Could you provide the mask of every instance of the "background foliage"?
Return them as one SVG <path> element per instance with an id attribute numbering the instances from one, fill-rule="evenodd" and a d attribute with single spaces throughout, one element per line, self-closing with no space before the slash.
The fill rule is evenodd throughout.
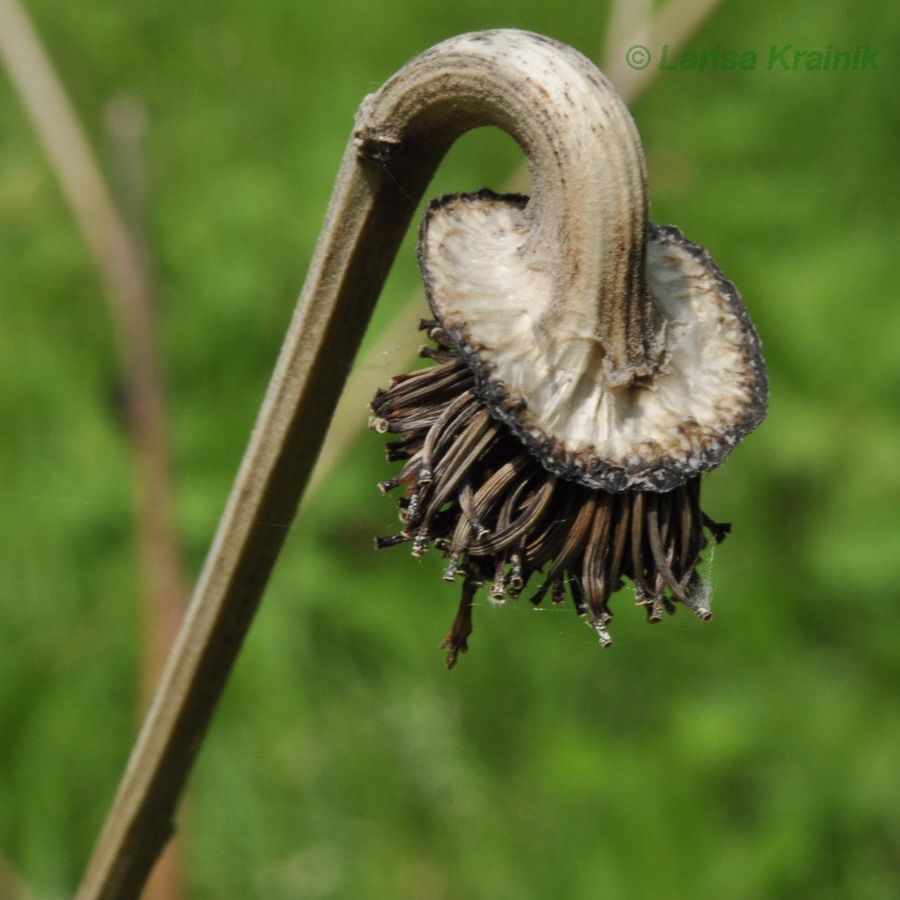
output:
<path id="1" fill-rule="evenodd" d="M 896 638 L 900 305 L 897 301 L 898 6 L 891 2 L 726 3 L 687 45 L 766 51 L 773 42 L 808 49 L 875 47 L 878 72 L 662 72 L 633 109 L 648 155 L 653 218 L 706 245 L 742 291 L 763 339 L 773 388 L 770 419 L 706 485 L 707 511 L 736 527 L 712 563 L 716 618 L 708 626 L 683 614 L 649 629 L 625 592 L 616 599 L 615 646 L 605 653 L 569 609 L 534 612 L 526 604 L 478 608 L 472 650 L 449 675 L 436 648 L 452 618 L 458 588 L 440 582 L 440 560 L 371 550 L 371 535 L 394 531 L 394 509 L 373 488 L 386 474 L 379 438 L 366 434 L 297 521 L 195 771 L 183 830 L 188 897 L 617 898 L 889 898 L 900 893 L 900 719 Z M 451 4 L 345 2 L 335 9 L 283 0 L 205 3 L 29 0 L 30 10 L 105 161 L 104 108 L 115 95 L 133 95 L 148 109 L 149 230 L 163 301 L 180 535 L 196 575 L 241 456 L 310 255 L 356 105 L 408 58 L 452 33 L 512 25 L 550 34 L 599 59 L 607 5 L 462 0 Z M 74 889 L 125 761 L 135 728 L 136 658 L 140 642 L 127 445 L 116 409 L 117 357 L 95 274 L 9 82 L 0 77 L 0 790 L 0 851 L 40 898 L 65 897 Z M 489 135 L 466 138 L 444 166 L 435 191 L 499 187 L 519 158 L 510 141 Z M 408 248 L 389 281 L 372 330 L 408 297 L 418 278 Z M 372 389 L 404 366 L 410 348 L 402 346 L 371 372 Z"/>

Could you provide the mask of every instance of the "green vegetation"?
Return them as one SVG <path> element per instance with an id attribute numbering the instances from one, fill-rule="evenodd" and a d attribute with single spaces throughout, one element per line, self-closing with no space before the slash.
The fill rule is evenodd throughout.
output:
<path id="1" fill-rule="evenodd" d="M 477 608 L 471 652 L 448 674 L 437 646 L 453 618 L 458 588 L 440 582 L 441 560 L 372 549 L 371 536 L 394 531 L 394 510 L 373 485 L 389 475 L 380 438 L 366 433 L 295 524 L 190 784 L 182 830 L 186 897 L 345 898 L 837 898 L 886 899 L 900 894 L 900 671 L 896 635 L 900 305 L 897 298 L 900 7 L 890 2 L 724 3 L 687 47 L 766 51 L 775 42 L 811 50 L 873 46 L 879 71 L 662 71 L 633 108 L 648 157 L 653 218 L 704 244 L 742 291 L 764 342 L 772 386 L 771 417 L 705 485 L 706 511 L 735 527 L 712 564 L 715 619 L 706 625 L 685 613 L 649 628 L 625 591 L 615 599 L 614 647 L 605 653 L 570 609 Z M 192 575 L 199 569 L 249 434 L 319 228 L 358 102 L 410 57 L 452 33 L 512 25 L 550 34 L 599 59 L 607 5 L 522 2 L 376 5 L 353 0 L 335 9 L 285 0 L 206 3 L 29 0 L 28 7 L 112 176 L 102 125 L 104 106 L 118 93 L 136 97 L 147 107 L 148 226 L 162 298 L 179 529 Z M 8 79 L 0 79 L 0 853 L 41 899 L 68 896 L 77 883 L 134 739 L 140 629 L 127 439 L 116 410 L 117 352 L 96 275 Z M 451 154 L 435 191 L 500 187 L 519 158 L 510 140 L 475 134 Z M 407 299 L 418 280 L 409 246 L 388 282 L 371 334 Z M 405 367 L 409 346 L 371 372 L 372 390 Z"/>

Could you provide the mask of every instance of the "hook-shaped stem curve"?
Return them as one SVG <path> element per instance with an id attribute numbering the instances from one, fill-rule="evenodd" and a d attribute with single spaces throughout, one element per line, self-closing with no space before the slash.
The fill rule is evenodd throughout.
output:
<path id="1" fill-rule="evenodd" d="M 547 307 L 537 311 L 538 331 L 557 333 L 562 323 L 568 333 L 597 338 L 609 360 L 607 366 L 623 384 L 652 370 L 656 362 L 653 313 L 644 280 L 647 209 L 646 173 L 640 140 L 630 113 L 608 81 L 591 62 L 571 48 L 545 37 L 515 30 L 499 30 L 457 36 L 430 49 L 405 66 L 361 106 L 357 127 L 357 142 L 362 154 L 387 163 L 401 147 L 434 167 L 459 134 L 479 126 L 497 126 L 521 145 L 531 170 L 533 187 L 526 215 L 532 227 L 521 254 L 549 279 Z"/>

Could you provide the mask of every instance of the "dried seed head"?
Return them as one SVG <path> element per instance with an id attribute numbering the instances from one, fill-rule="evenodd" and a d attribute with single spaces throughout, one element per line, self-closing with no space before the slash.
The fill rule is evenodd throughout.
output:
<path id="1" fill-rule="evenodd" d="M 737 292 L 702 248 L 684 239 L 678 230 L 649 224 L 644 159 L 634 122 L 607 80 L 590 62 L 570 48 L 535 34 L 501 30 L 453 37 L 412 61 L 362 106 L 356 132 L 357 154 L 385 167 L 416 155 L 423 163 L 408 184 L 433 167 L 459 133 L 481 125 L 498 125 L 519 142 L 532 168 L 533 197 L 499 196 L 489 191 L 445 197 L 431 204 L 421 231 L 418 257 L 435 321 L 424 324 L 438 348 L 424 353 L 435 365 L 395 380 L 374 398 L 372 426 L 379 432 L 403 435 L 389 444 L 388 457 L 406 464 L 384 490 L 406 489 L 399 502 L 402 532 L 378 545 L 409 541 L 416 556 L 433 544 L 448 557 L 445 579 L 464 578 L 460 611 L 447 639 L 449 666 L 467 646 L 474 593 L 489 580 L 493 602 L 520 595 L 537 572 L 543 573 L 532 601 L 561 601 L 567 592 L 605 646 L 609 641 L 609 597 L 629 579 L 651 622 L 680 603 L 706 619 L 710 610 L 696 569 L 709 531 L 720 541 L 729 528 L 712 523 L 699 509 L 700 473 L 716 466 L 765 415 L 767 385 L 758 340 Z"/>

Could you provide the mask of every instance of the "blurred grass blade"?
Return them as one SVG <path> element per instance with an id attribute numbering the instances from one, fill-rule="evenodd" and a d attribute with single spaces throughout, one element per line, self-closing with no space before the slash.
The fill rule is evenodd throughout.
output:
<path id="1" fill-rule="evenodd" d="M 76 113 L 29 19 L 17 0 L 0 0 L 0 55 L 15 86 L 99 274 L 113 325 L 121 368 L 125 415 L 132 455 L 135 542 L 139 556 L 142 612 L 141 706 L 147 706 L 186 606 L 186 577 L 173 526 L 173 495 L 163 381 L 158 349 L 157 305 L 150 264 L 136 227 L 140 212 L 134 208 L 130 225 L 107 186 Z M 107 124 L 112 127 L 114 156 L 131 172 L 127 180 L 138 181 L 137 171 L 142 110 L 131 103 L 111 104 Z M 178 875 L 171 855 L 146 895 L 170 900 L 178 894 Z"/>

